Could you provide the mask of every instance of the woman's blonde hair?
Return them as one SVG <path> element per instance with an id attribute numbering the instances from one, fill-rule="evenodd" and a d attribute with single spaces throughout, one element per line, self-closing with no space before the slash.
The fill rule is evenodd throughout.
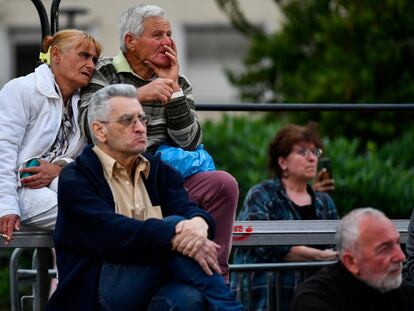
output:
<path id="1" fill-rule="evenodd" d="M 61 51 L 65 50 L 73 46 L 73 43 L 75 40 L 78 41 L 77 47 L 87 42 L 88 47 L 93 46 L 96 50 L 98 58 L 99 57 L 102 49 L 101 44 L 93 37 L 87 33 L 83 31 L 75 29 L 66 29 L 57 32 L 52 36 L 50 35 L 45 37 L 43 41 L 42 47 L 43 53 L 47 53 L 53 46 L 58 46 Z"/>

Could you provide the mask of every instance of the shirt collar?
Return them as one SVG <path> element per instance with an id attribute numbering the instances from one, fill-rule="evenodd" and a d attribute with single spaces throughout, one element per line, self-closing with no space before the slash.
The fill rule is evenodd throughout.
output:
<path id="1" fill-rule="evenodd" d="M 112 62 L 115 69 L 117 73 L 122 73 L 122 72 L 126 73 L 130 73 L 142 80 L 147 80 L 145 79 L 134 72 L 125 56 L 121 50 L 118 55 L 115 57 L 114 57 Z"/>
<path id="2" fill-rule="evenodd" d="M 92 149 L 95 153 L 99 159 L 102 165 L 104 171 L 106 175 L 112 178 L 114 171 L 115 166 L 122 166 L 117 161 L 103 151 L 102 149 L 95 145 Z M 148 177 L 150 170 L 150 164 L 148 160 L 144 157 L 142 155 L 138 155 L 137 159 L 136 160 L 136 172 L 143 172 L 146 179 Z"/>
<path id="3" fill-rule="evenodd" d="M 124 72 L 134 73 L 127 60 L 122 52 L 121 50 L 117 56 L 113 58 L 113 65 L 117 73 Z"/>

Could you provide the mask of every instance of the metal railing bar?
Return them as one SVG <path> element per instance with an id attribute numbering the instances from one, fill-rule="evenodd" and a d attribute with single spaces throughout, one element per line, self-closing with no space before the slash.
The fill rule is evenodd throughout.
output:
<path id="1" fill-rule="evenodd" d="M 336 227 L 338 222 L 337 220 L 322 220 L 288 221 L 290 220 L 278 221 L 273 220 L 271 221 L 236 221 L 233 233 L 233 247 L 254 247 L 261 246 L 284 245 L 328 245 L 336 243 L 335 238 Z M 401 243 L 405 244 L 408 238 L 408 219 L 394 219 L 392 221 L 400 234 Z"/>
<path id="2" fill-rule="evenodd" d="M 267 282 L 267 286 L 266 290 L 267 294 L 267 304 L 270 310 L 273 310 L 274 308 L 274 301 L 272 291 L 274 280 L 274 273 L 267 273 L 266 276 Z"/>
<path id="3" fill-rule="evenodd" d="M 346 110 L 353 111 L 381 111 L 414 110 L 414 104 L 412 103 L 399 104 L 385 103 L 366 104 L 334 103 L 294 103 L 290 104 L 284 103 L 243 103 L 217 104 L 199 103 L 195 105 L 197 111 L 260 111 L 264 112 L 269 111 L 342 111 Z"/>
<path id="4" fill-rule="evenodd" d="M 239 290 L 238 292 L 237 290 L 237 299 L 240 301 L 244 301 L 244 292 L 243 290 Z M 243 284 L 243 280 L 245 275 L 242 273 L 237 273 L 237 278 L 238 284 Z"/>
<path id="5" fill-rule="evenodd" d="M 247 275 L 247 310 L 249 311 L 253 311 L 253 302 L 252 285 L 252 277 L 253 277 L 251 273 Z"/>
<path id="6" fill-rule="evenodd" d="M 281 311 L 281 303 L 282 299 L 281 286 L 281 275 L 280 271 L 275 271 L 277 272 L 274 272 L 276 278 L 275 281 L 275 288 L 276 306 L 276 311 Z"/>
<path id="7" fill-rule="evenodd" d="M 270 271 L 293 270 L 291 269 L 300 270 L 306 270 L 312 268 L 319 268 L 328 265 L 336 263 L 337 261 L 334 260 L 330 261 L 322 261 L 300 262 L 291 262 L 269 263 L 243 264 L 230 264 L 230 272 L 244 272 L 257 271 L 255 272 L 262 271 Z"/>
<path id="8" fill-rule="evenodd" d="M 312 273 L 325 266 L 336 263 L 336 261 L 312 261 L 310 262 L 288 262 L 274 263 L 244 264 L 230 265 L 230 273 L 235 274 L 238 281 L 237 292 L 237 297 L 240 302 L 244 303 L 248 311 L 253 310 L 253 305 L 252 280 L 254 273 L 266 273 L 266 298 L 267 306 L 266 310 L 281 310 L 282 292 L 281 273 L 285 271 L 293 271 L 295 275 L 295 289 L 312 271 Z M 245 294 L 247 298 L 245 302 L 244 298 Z"/>

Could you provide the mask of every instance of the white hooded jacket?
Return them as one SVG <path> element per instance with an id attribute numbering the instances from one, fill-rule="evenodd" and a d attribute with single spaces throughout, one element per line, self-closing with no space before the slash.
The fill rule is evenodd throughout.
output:
<path id="1" fill-rule="evenodd" d="M 23 77 L 16 78 L 8 82 L 0 92 L 0 217 L 10 214 L 21 215 L 17 192 L 20 182 L 19 169 L 24 166 L 27 161 L 34 158 L 39 158 L 46 153 L 54 142 L 61 124 L 63 105 L 63 100 L 51 70 L 48 65 L 44 64 L 35 69 L 35 72 Z M 78 111 L 79 89 L 71 98 L 74 117 L 75 136 L 71 141 L 65 155 L 56 160 L 68 162 L 72 161 L 80 152 L 85 143 L 81 136 L 78 124 Z M 30 217 L 37 215 L 44 212 L 41 205 L 36 210 L 30 211 Z"/>

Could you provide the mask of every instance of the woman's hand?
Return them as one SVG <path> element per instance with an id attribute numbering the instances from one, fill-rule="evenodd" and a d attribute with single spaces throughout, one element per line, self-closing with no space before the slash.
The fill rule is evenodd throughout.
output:
<path id="1" fill-rule="evenodd" d="M 51 183 L 53 179 L 59 175 L 62 168 L 61 166 L 54 164 L 41 160 L 39 160 L 40 164 L 39 166 L 35 166 L 26 168 L 19 169 L 21 173 L 31 173 L 32 175 L 28 177 L 22 178 L 21 181 L 22 185 L 31 189 L 37 189 L 41 188 L 46 187 Z"/>
<path id="2" fill-rule="evenodd" d="M 318 172 L 312 186 L 314 190 L 314 191 L 323 192 L 333 191 L 335 188 L 335 183 L 334 179 L 330 179 L 327 173 L 327 169 L 323 168 L 322 170 Z"/>
<path id="3" fill-rule="evenodd" d="M 285 257 L 285 260 L 290 262 L 324 260 L 336 260 L 338 257 L 338 253 L 332 249 L 328 249 L 322 250 L 311 247 L 305 246 L 293 246 Z"/>
<path id="4" fill-rule="evenodd" d="M 334 260 L 338 259 L 338 252 L 332 249 L 324 249 L 326 250 L 321 250 L 319 251 L 319 255 L 317 260 Z"/>

